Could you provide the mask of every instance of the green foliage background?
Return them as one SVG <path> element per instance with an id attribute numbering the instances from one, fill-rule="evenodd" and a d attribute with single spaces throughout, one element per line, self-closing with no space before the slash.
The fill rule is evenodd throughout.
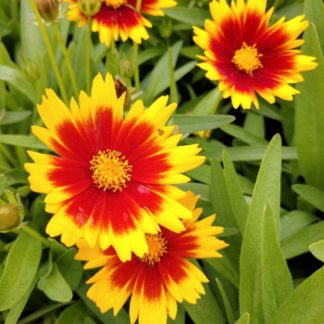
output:
<path id="1" fill-rule="evenodd" d="M 311 24 L 304 36 L 303 53 L 316 57 L 319 64 L 316 70 L 304 74 L 305 81 L 297 87 L 301 92 L 293 102 L 278 101 L 274 106 L 262 101 L 260 109 L 244 111 L 231 108 L 230 102 L 222 100 L 216 86 L 206 79 L 203 71 L 196 67 L 196 56 L 201 51 L 192 43 L 192 25 L 203 26 L 204 19 L 209 17 L 208 2 L 203 0 L 181 0 L 178 7 L 166 10 L 166 17 L 154 18 L 149 40 L 141 44 L 138 59 L 141 78 L 141 92 L 132 92 L 131 99 L 141 97 L 147 105 L 161 94 L 170 93 L 170 101 L 179 102 L 179 108 L 170 123 L 176 123 L 184 134 L 183 143 L 199 143 L 208 159 L 206 164 L 188 173 L 193 182 L 180 186 L 200 195 L 200 205 L 204 207 L 204 215 L 217 213 L 217 224 L 226 227 L 222 236 L 231 246 L 222 252 L 224 259 L 208 259 L 199 263 L 210 280 L 205 295 L 197 305 L 181 304 L 175 323 L 180 324 L 190 321 L 207 324 L 238 323 L 305 324 L 324 323 L 324 202 L 324 7 L 323 0 L 269 1 L 268 6 L 276 5 L 274 19 L 284 16 L 290 18 L 303 13 Z M 129 323 L 127 311 L 123 309 L 115 319 L 111 312 L 102 315 L 92 302 L 86 298 L 85 280 L 90 274 L 84 273 L 80 262 L 74 260 L 75 250 L 66 248 L 56 241 L 46 239 L 44 228 L 50 216 L 44 212 L 43 196 L 30 192 L 23 164 L 28 160 L 26 149 L 46 149 L 30 133 L 31 124 L 41 124 L 36 109 L 46 86 L 58 89 L 43 42 L 27 0 L 0 1 L 0 189 L 3 194 L 8 189 L 21 198 L 25 213 L 25 222 L 40 234 L 38 239 L 21 230 L 0 234 L 0 320 L 6 324 L 21 323 L 119 323 Z M 116 52 L 109 50 L 93 36 L 94 45 L 91 53 L 93 74 L 110 72 L 121 77 L 127 85 L 131 85 L 132 43 L 117 44 Z M 78 87 L 84 90 L 86 79 L 85 62 L 86 30 L 61 18 L 59 26 L 77 74 Z M 54 36 L 52 28 L 47 26 L 69 97 L 73 95 L 64 59 Z M 195 131 L 213 129 L 210 139 L 190 135 Z"/>

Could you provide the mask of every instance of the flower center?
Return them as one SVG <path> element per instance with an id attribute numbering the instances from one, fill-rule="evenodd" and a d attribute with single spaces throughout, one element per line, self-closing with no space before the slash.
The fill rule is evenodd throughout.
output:
<path id="1" fill-rule="evenodd" d="M 236 66 L 239 70 L 243 70 L 245 72 L 250 75 L 252 75 L 254 70 L 256 70 L 259 68 L 263 67 L 263 66 L 259 58 L 262 57 L 262 54 L 258 53 L 258 51 L 254 44 L 253 46 L 249 46 L 244 41 L 242 47 L 238 50 L 236 50 L 232 59 L 232 61 Z"/>
<path id="2" fill-rule="evenodd" d="M 104 191 L 108 190 L 112 190 L 113 192 L 120 191 L 126 187 L 127 182 L 131 180 L 131 175 L 132 167 L 123 155 L 119 151 L 113 150 L 109 150 L 99 151 L 97 155 L 94 156 L 90 162 L 90 168 L 92 171 L 92 178 L 96 186 Z"/>
<path id="3" fill-rule="evenodd" d="M 107 6 L 114 7 L 112 8 L 116 9 L 126 4 L 127 4 L 127 0 L 103 0 L 103 2 L 105 2 Z"/>
<path id="4" fill-rule="evenodd" d="M 148 264 L 148 265 L 152 265 L 157 262 L 159 262 L 162 256 L 166 253 L 167 249 L 167 242 L 163 235 L 160 233 L 156 234 L 146 234 L 145 237 L 148 244 L 149 249 L 148 251 L 140 260 Z"/>

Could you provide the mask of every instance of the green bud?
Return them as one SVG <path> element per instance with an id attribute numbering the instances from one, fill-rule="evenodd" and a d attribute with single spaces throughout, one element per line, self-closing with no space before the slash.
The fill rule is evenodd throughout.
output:
<path id="1" fill-rule="evenodd" d="M 172 32 L 172 20 L 168 18 L 164 18 L 162 21 L 162 22 L 159 29 L 160 33 L 160 34 L 164 39 L 168 39 L 171 36 Z"/>
<path id="2" fill-rule="evenodd" d="M 102 1 L 100 0 L 78 0 L 78 4 L 81 11 L 85 16 L 90 17 L 91 17 L 98 13 L 101 7 Z"/>
<path id="3" fill-rule="evenodd" d="M 58 16 L 59 12 L 59 0 L 35 0 L 36 5 L 41 16 L 45 21 L 50 22 L 51 22 L 55 21 Z"/>
<path id="4" fill-rule="evenodd" d="M 21 59 L 21 63 L 23 72 L 27 79 L 32 82 L 36 81 L 40 78 L 39 67 L 37 61 L 33 59 L 28 57 L 22 56 Z"/>
<path id="5" fill-rule="evenodd" d="M 13 229 L 19 225 L 21 220 L 20 212 L 17 206 L 13 204 L 9 203 L 2 206 L 0 206 L 0 231 L 7 231 Z"/>

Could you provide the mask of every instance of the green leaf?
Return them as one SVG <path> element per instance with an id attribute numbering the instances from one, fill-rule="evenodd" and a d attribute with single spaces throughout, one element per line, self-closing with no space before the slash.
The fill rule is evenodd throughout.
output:
<path id="1" fill-rule="evenodd" d="M 250 322 L 250 317 L 249 313 L 245 313 L 243 314 L 242 314 L 240 318 L 234 323 L 236 324 L 249 324 Z"/>
<path id="2" fill-rule="evenodd" d="M 323 212 L 324 212 L 324 191 L 318 189 L 314 187 L 307 185 L 297 184 L 292 186 L 292 189 L 300 196 L 306 201 L 319 210 Z"/>
<path id="3" fill-rule="evenodd" d="M 248 207 L 245 201 L 238 176 L 237 175 L 233 164 L 231 160 L 227 151 L 224 151 L 223 157 L 224 167 L 224 178 L 226 186 L 227 194 L 232 213 L 239 228 L 242 234 L 244 233 L 244 229 L 248 212 Z"/>
<path id="4" fill-rule="evenodd" d="M 304 35 L 305 44 L 303 47 L 304 52 L 316 57 L 319 66 L 313 71 L 305 73 L 304 82 L 300 84 L 298 88 L 301 93 L 296 98 L 296 106 L 295 119 L 296 123 L 295 132 L 295 142 L 299 157 L 300 170 L 305 178 L 307 183 L 324 190 L 324 175 L 323 171 L 324 159 L 324 129 L 322 121 L 324 120 L 324 81 L 323 77 L 324 73 L 324 60 L 320 45 L 320 41 L 315 27 L 311 25 Z M 308 5 L 314 1 L 307 1 Z"/>
<path id="5" fill-rule="evenodd" d="M 308 225 L 317 221 L 319 219 L 312 214 L 302 211 L 298 210 L 294 210 L 284 215 L 280 218 L 280 237 L 282 242 L 291 237 L 303 228 Z"/>
<path id="6" fill-rule="evenodd" d="M 205 293 L 200 300 L 198 300 L 197 304 L 191 304 L 184 302 L 183 304 L 187 312 L 194 323 L 217 324 L 225 323 L 225 319 L 223 315 L 222 311 L 217 301 L 212 294 L 210 289 L 207 284 L 205 287 Z"/>
<path id="7" fill-rule="evenodd" d="M 304 13 L 306 17 L 307 20 L 315 25 L 318 32 L 319 38 L 319 42 L 320 40 L 322 51 L 324 48 L 324 18 L 323 20 L 324 14 L 324 8 L 323 1 L 321 0 L 305 0 L 304 5 Z"/>
<path id="8" fill-rule="evenodd" d="M 202 98 L 194 107 L 191 112 L 192 114 L 197 115 L 208 115 L 212 113 L 214 108 L 215 108 L 215 103 L 217 104 L 220 102 L 221 98 L 221 94 L 218 87 L 210 91 L 205 95 Z"/>
<path id="9" fill-rule="evenodd" d="M 229 324 L 234 323 L 234 315 L 233 310 L 231 306 L 230 302 L 225 289 L 223 285 L 221 280 L 218 278 L 216 278 L 216 283 L 219 291 L 222 298 L 226 314 L 228 322 Z"/>
<path id="10" fill-rule="evenodd" d="M 324 262 L 324 240 L 320 240 L 320 241 L 314 243 L 309 246 L 310 252 L 318 259 L 323 262 Z"/>
<path id="11" fill-rule="evenodd" d="M 4 115 L 2 116 L 1 117 L 0 121 L 0 125 L 7 125 L 16 123 L 24 120 L 30 116 L 32 112 L 28 111 L 19 111 L 15 112 L 5 111 Z"/>
<path id="12" fill-rule="evenodd" d="M 5 81 L 9 83 L 19 91 L 25 95 L 33 104 L 37 104 L 38 100 L 38 96 L 36 91 L 32 84 L 17 70 L 11 67 L 0 65 L 0 80 Z"/>
<path id="13" fill-rule="evenodd" d="M 324 267 L 323 266 L 300 284 L 290 295 L 285 301 L 280 308 L 271 324 L 294 323 L 317 324 L 323 323 L 324 313 L 324 296 L 323 292 L 324 280 Z"/>
<path id="14" fill-rule="evenodd" d="M 74 259 L 76 253 L 75 249 L 71 248 L 66 251 L 66 252 L 56 259 L 56 263 L 60 271 L 64 278 L 70 286 L 72 290 L 75 290 L 78 286 L 82 278 L 83 272 L 83 270 L 82 265 L 80 261 Z"/>
<path id="15" fill-rule="evenodd" d="M 84 303 L 80 300 L 65 308 L 57 319 L 55 323 L 56 324 L 78 324 L 83 323 L 84 320 L 87 315 L 86 307 L 85 307 Z"/>
<path id="16" fill-rule="evenodd" d="M 6 310 L 14 306 L 28 291 L 36 275 L 41 256 L 42 248 L 41 244 L 36 240 L 25 233 L 21 233 L 15 241 L 10 250 L 7 257 L 4 270 L 0 280 L 0 311 Z"/>
<path id="17" fill-rule="evenodd" d="M 248 312 L 250 315 L 250 323 L 268 323 L 273 318 L 282 302 L 288 297 L 293 288 L 292 281 L 288 267 L 283 257 L 279 246 L 276 228 L 276 223 L 270 206 L 265 204 L 265 208 L 257 211 L 251 207 L 244 234 L 241 253 L 240 274 L 240 287 L 239 294 L 241 314 Z"/>
<path id="18" fill-rule="evenodd" d="M 149 73 L 141 83 L 141 86 L 144 92 L 142 98 L 145 103 L 151 103 L 160 90 L 159 89 L 161 81 L 165 79 L 169 80 L 168 57 L 168 53 L 165 53 L 159 60 L 155 65 L 151 73 Z M 182 45 L 181 41 L 175 43 L 172 47 L 172 59 L 173 67 L 175 67 Z M 168 87 L 169 82 L 168 82 L 166 87 Z"/>
<path id="19" fill-rule="evenodd" d="M 289 294 L 292 288 L 292 283 L 289 271 L 281 252 L 279 245 L 279 223 L 280 201 L 281 154 L 281 138 L 276 134 L 269 144 L 261 164 L 254 189 L 243 238 L 240 262 L 240 291 L 239 289 L 240 310 L 241 314 L 248 312 L 250 315 L 250 323 L 261 323 L 269 321 L 274 315 L 277 309 L 282 302 Z M 276 271 L 272 271 L 275 266 Z"/>
<path id="20" fill-rule="evenodd" d="M 173 118 L 173 122 L 179 126 L 182 133 L 190 133 L 198 131 L 218 128 L 223 125 L 231 123 L 235 120 L 235 116 L 225 115 L 204 116 L 188 115 L 182 115 L 173 115 L 172 120 Z"/>
<path id="21" fill-rule="evenodd" d="M 53 263 L 52 272 L 51 270 L 50 274 L 45 276 L 40 279 L 37 285 L 38 289 L 44 292 L 45 295 L 51 300 L 63 303 L 71 300 L 73 295 L 70 287 L 62 275 L 56 263 Z"/>
<path id="22" fill-rule="evenodd" d="M 191 26 L 195 25 L 198 26 L 203 26 L 204 24 L 204 20 L 210 16 L 209 11 L 205 9 L 191 8 L 190 8 L 178 6 L 174 8 L 164 9 L 165 14 L 169 17 L 181 22 L 185 23 Z"/>
<path id="23" fill-rule="evenodd" d="M 290 237 L 281 243 L 281 247 L 284 255 L 286 259 L 289 259 L 302 254 L 308 251 L 311 244 L 320 240 L 324 239 L 324 221 L 309 225 L 303 228 L 294 235 Z"/>
<path id="24" fill-rule="evenodd" d="M 6 144 L 23 147 L 27 148 L 42 149 L 46 149 L 46 146 L 40 142 L 37 138 L 31 135 L 17 135 L 5 134 L 1 134 L 0 137 L 0 142 Z"/>
<path id="25" fill-rule="evenodd" d="M 265 144 L 267 143 L 267 141 L 261 138 L 256 136 L 250 132 L 239 126 L 232 124 L 234 125 L 226 125 L 221 127 L 221 130 L 230 135 L 242 141 L 242 142 L 250 145 Z"/>

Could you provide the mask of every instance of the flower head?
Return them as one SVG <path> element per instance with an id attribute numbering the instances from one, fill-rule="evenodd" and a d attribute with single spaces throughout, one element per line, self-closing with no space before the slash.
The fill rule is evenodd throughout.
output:
<path id="1" fill-rule="evenodd" d="M 164 228 L 157 234 L 147 234 L 146 238 L 149 246 L 148 252 L 141 258 L 133 255 L 132 260 L 122 263 L 112 248 L 102 251 L 98 247 L 90 248 L 85 241 L 79 241 L 79 251 L 76 258 L 87 262 L 85 266 L 86 269 L 102 267 L 88 282 L 92 284 L 87 294 L 90 299 L 94 301 L 101 311 L 101 313 L 113 308 L 115 316 L 130 296 L 130 319 L 133 324 L 138 319 L 140 324 L 145 323 L 166 323 L 168 314 L 174 320 L 177 312 L 177 302 L 183 302 L 196 303 L 204 291 L 202 283 L 208 282 L 206 276 L 194 265 L 187 259 L 213 258 L 222 257 L 218 251 L 228 246 L 225 242 L 216 238 L 215 235 L 222 233 L 224 228 L 211 225 L 215 221 L 215 216 L 209 216 L 199 221 L 198 218 L 201 213 L 201 209 L 195 209 L 197 198 L 190 192 L 180 201 L 186 206 L 193 211 L 194 217 L 189 221 L 185 221 L 185 230 L 180 233 L 175 233 Z"/>
<path id="2" fill-rule="evenodd" d="M 210 3 L 210 9 L 213 20 L 205 20 L 205 30 L 194 27 L 194 40 L 204 51 L 204 56 L 200 57 L 205 61 L 198 66 L 207 71 L 206 78 L 219 81 L 219 87 L 223 94 L 224 98 L 231 97 L 234 108 L 241 106 L 245 109 L 251 108 L 252 103 L 258 108 L 257 94 L 270 103 L 275 103 L 275 96 L 285 100 L 291 100 L 298 91 L 290 85 L 302 81 L 301 71 L 314 69 L 316 65 L 313 57 L 302 55 L 297 48 L 304 42 L 297 37 L 307 28 L 308 24 L 302 15 L 288 21 L 282 18 L 270 27 L 269 22 L 273 12 L 273 8 L 266 12 L 266 0 L 233 0 L 229 6 L 225 0 L 215 0 Z"/>
<path id="3" fill-rule="evenodd" d="M 34 163 L 25 163 L 25 168 L 30 174 L 29 179 L 32 190 L 48 194 L 45 199 L 47 211 L 54 214 L 47 226 L 47 233 L 51 236 L 61 235 L 62 242 L 69 246 L 73 245 L 83 236 L 92 247 L 98 241 L 103 250 L 112 245 L 122 260 L 130 259 L 132 251 L 142 257 L 148 250 L 145 233 L 157 234 L 160 225 L 178 233 L 185 229 L 180 219 L 192 218 L 192 212 L 176 200 L 186 194 L 173 185 L 189 181 L 182 173 L 203 163 L 204 157 L 195 155 L 201 150 L 197 145 L 177 146 L 182 134 L 173 135 L 174 127 L 165 125 L 176 107 L 175 103 L 167 105 L 167 97 L 161 97 L 145 110 L 142 100 L 136 101 L 124 119 L 123 112 L 125 93 L 117 97 L 113 78 L 108 74 L 105 80 L 99 74 L 94 79 L 90 97 L 81 91 L 78 103 L 72 98 L 69 110 L 52 90 L 47 90 L 42 102 L 37 108 L 46 127 L 32 126 L 32 132 L 58 155 L 52 155 L 34 152 L 28 152 Z"/>
<path id="4" fill-rule="evenodd" d="M 136 10 L 137 2 L 136 0 L 101 0 L 102 4 L 100 9 L 93 17 L 88 17 L 81 11 L 77 0 L 64 0 L 70 3 L 68 14 L 68 20 L 77 21 L 81 26 L 87 23 L 88 19 L 92 19 L 92 31 L 99 33 L 99 38 L 101 42 L 106 44 L 109 46 L 112 40 L 118 41 L 120 38 L 123 42 L 129 38 L 136 43 L 141 43 L 142 39 L 146 40 L 149 37 L 145 27 L 152 27 L 151 22 L 146 19 L 141 13 L 157 16 L 165 14 L 161 9 L 175 6 L 176 4 L 175 0 L 141 0 L 141 7 L 139 11 Z"/>

